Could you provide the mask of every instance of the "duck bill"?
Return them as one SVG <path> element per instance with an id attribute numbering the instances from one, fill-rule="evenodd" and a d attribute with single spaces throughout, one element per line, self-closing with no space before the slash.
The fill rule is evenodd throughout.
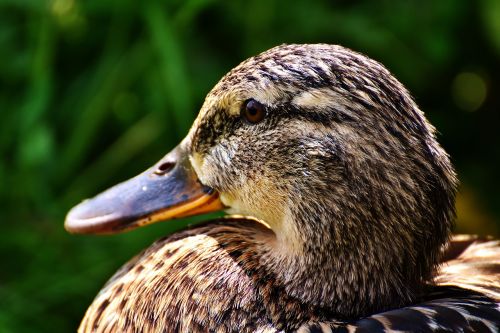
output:
<path id="1" fill-rule="evenodd" d="M 107 234 L 120 232 L 160 221 L 202 214 L 225 209 L 216 191 L 200 183 L 190 163 L 187 155 L 179 145 L 151 168 L 131 179 L 117 185 L 90 199 L 84 201 L 70 210 L 66 217 L 65 224 L 65 229 L 71 233 L 94 234 Z"/>

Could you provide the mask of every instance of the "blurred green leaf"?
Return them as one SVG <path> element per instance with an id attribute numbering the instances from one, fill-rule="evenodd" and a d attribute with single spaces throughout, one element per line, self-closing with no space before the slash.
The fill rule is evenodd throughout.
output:
<path id="1" fill-rule="evenodd" d="M 500 56 L 500 2 L 495 0 L 483 0 L 479 2 L 481 4 L 480 8 L 481 14 L 483 18 L 483 22 L 487 37 L 489 37 L 493 47 L 495 47 Z"/>

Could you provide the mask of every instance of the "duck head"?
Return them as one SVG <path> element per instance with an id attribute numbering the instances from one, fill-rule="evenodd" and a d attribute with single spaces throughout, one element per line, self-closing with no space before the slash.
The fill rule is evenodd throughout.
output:
<path id="1" fill-rule="evenodd" d="M 447 155 L 435 140 L 435 132 L 404 87 L 379 63 L 343 47 L 319 44 L 315 45 L 281 45 L 245 61 L 225 75 L 208 95 L 189 133 L 177 148 L 144 173 L 78 205 L 69 212 L 65 226 L 68 231 L 79 233 L 111 233 L 162 220 L 224 209 L 230 213 L 253 217 L 266 223 L 272 231 L 272 236 L 266 235 L 259 244 L 263 253 L 261 264 L 267 268 L 290 296 L 348 317 L 413 302 L 425 283 L 430 280 L 441 250 L 449 235 L 454 215 L 455 174 Z"/>

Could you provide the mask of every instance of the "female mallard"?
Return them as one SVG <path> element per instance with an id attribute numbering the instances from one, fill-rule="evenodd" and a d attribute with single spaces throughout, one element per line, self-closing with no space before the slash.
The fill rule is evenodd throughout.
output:
<path id="1" fill-rule="evenodd" d="M 452 225 L 457 180 L 448 156 L 436 141 L 434 131 L 406 90 L 382 65 L 362 55 L 339 46 L 321 45 L 282 45 L 247 60 L 228 73 L 209 94 L 189 134 L 175 149 L 147 171 L 77 206 L 68 213 L 65 226 L 72 233 L 114 233 L 159 221 L 223 209 L 246 217 L 223 218 L 173 235 L 158 241 L 119 270 L 98 295 L 88 310 L 80 327 L 81 332 L 384 332 L 390 331 L 447 332 L 498 332 L 500 324 L 500 247 L 498 242 L 460 239 L 443 254 L 449 262 L 438 268 Z"/>

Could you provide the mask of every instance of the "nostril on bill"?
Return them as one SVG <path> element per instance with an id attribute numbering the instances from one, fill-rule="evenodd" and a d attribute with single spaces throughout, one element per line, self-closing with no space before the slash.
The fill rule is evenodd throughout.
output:
<path id="1" fill-rule="evenodd" d="M 175 167 L 176 163 L 174 162 L 164 162 L 163 164 L 162 162 L 154 172 L 157 175 L 164 175 L 169 172 Z"/>

